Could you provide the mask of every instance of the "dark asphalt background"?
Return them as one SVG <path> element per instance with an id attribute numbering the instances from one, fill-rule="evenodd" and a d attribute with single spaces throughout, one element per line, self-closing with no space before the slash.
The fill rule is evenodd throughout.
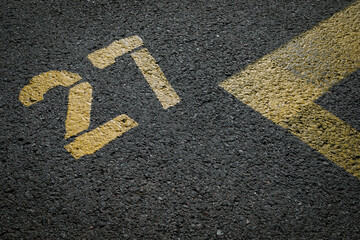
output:
<path id="1" fill-rule="evenodd" d="M 1 77 L 0 210 L 0 239 L 360 239 L 360 181 L 321 155 L 284 129 L 276 125 L 220 88 L 218 84 L 256 60 L 349 5 L 353 1 L 337 0 L 302 0 L 282 1 L 278 0 L 198 1 L 85 1 L 9 1 L 1 1 L 0 56 Z M 44 100 L 29 107 L 23 106 L 18 99 L 20 91 L 32 77 L 50 70 L 65 70 L 79 74 L 94 87 L 90 130 L 121 114 L 126 114 L 137 121 L 139 125 L 92 155 L 76 160 L 63 147 L 72 140 L 64 140 L 67 106 L 68 88 L 57 87 L 47 93 Z M 96 69 L 85 56 L 119 39 L 139 34 L 180 97 L 181 103 L 164 111 L 129 54 L 119 58 L 115 64 L 103 70 Z M 360 131 L 360 69 L 318 99 L 318 103 Z"/>

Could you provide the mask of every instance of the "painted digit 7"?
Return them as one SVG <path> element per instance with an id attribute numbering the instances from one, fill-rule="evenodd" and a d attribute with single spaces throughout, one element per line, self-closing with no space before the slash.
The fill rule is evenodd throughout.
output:
<path id="1" fill-rule="evenodd" d="M 166 78 L 159 66 L 146 48 L 142 48 L 135 51 L 130 54 L 139 68 L 145 78 L 161 104 L 164 109 L 168 108 L 175 105 L 181 101 L 179 97 Z M 88 55 L 88 59 L 92 62 L 95 67 L 102 69 L 115 63 L 115 59 L 140 47 L 144 44 L 140 37 L 136 36 L 131 37 L 127 38 L 121 40 L 115 41 L 108 46 L 92 53 Z"/>
<path id="2" fill-rule="evenodd" d="M 115 62 L 117 57 L 135 50 L 131 55 L 137 65 L 157 97 L 164 109 L 168 108 L 175 105 L 181 100 L 166 78 L 164 74 L 154 59 L 146 48 L 137 49 L 144 44 L 139 36 L 134 36 L 120 40 L 115 41 L 107 47 L 96 51 L 88 55 L 88 59 L 92 62 L 95 67 L 103 69 Z M 94 153 L 110 142 L 136 126 L 138 126 L 137 122 L 126 115 L 122 114 L 93 130 L 76 137 L 74 141 L 64 147 L 73 157 L 77 158 Z M 73 137 L 88 129 L 90 124 L 90 119 L 92 96 L 92 86 L 87 82 L 83 82 L 71 87 L 69 92 L 68 111 L 65 126 L 66 129 L 65 138 Z M 78 74 L 65 71 L 50 71 L 41 74 L 31 79 L 29 84 L 22 89 L 19 96 L 19 100 L 27 107 L 39 101 L 43 100 L 43 95 L 49 90 L 57 86 L 62 86 L 69 87 L 82 79 Z"/>

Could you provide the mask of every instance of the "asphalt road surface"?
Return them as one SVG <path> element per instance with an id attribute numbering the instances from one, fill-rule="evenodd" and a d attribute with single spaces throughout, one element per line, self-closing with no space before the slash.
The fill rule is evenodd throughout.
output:
<path id="1" fill-rule="evenodd" d="M 5 1 L 0 4 L 1 77 L 0 114 L 1 118 L 0 169 L 0 239 L 325 239 L 360 239 L 360 153 L 353 152 L 352 166 L 337 162 L 296 134 L 263 113 L 255 107 L 238 96 L 220 86 L 223 82 L 337 13 L 358 5 L 359 1 L 335 0 L 314 0 L 160 1 Z M 353 60 L 355 68 L 315 100 L 316 105 L 335 116 L 356 134 L 360 132 L 360 79 L 359 60 Z M 359 45 L 355 44 L 348 55 L 359 59 Z M 44 99 L 34 100 L 34 96 L 42 90 Z M 112 47 L 110 56 L 98 51 Z M 359 12 L 355 12 L 355 22 L 360 20 Z M 135 42 L 120 42 L 131 37 Z M 31 95 L 25 102 L 22 93 Z M 63 83 L 66 79 L 80 82 Z M 116 60 L 101 67 L 107 60 Z M 128 47 L 129 51 L 115 52 Z M 72 116 L 76 124 L 71 126 Z"/>

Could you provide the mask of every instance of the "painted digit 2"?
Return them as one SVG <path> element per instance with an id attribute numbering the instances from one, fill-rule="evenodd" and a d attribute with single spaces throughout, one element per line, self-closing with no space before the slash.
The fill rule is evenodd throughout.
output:
<path id="1" fill-rule="evenodd" d="M 71 87 L 69 91 L 69 97 L 67 117 L 65 123 L 65 138 L 73 137 L 89 128 L 92 96 L 92 86 L 87 82 L 77 83 L 82 79 L 78 74 L 65 71 L 48 71 L 32 78 L 29 84 L 22 89 L 19 96 L 19 100 L 27 107 L 39 101 L 43 100 L 43 95 L 51 89 L 57 86 Z M 143 45 L 141 38 L 137 36 L 131 37 L 116 41 L 106 47 L 89 54 L 88 58 L 96 68 L 103 69 L 114 63 L 116 58 L 124 54 L 131 52 L 132 57 L 139 68 L 164 109 L 168 108 L 175 105 L 180 102 L 180 98 L 170 84 L 152 56 L 146 48 L 137 49 Z M 126 115 L 122 114 L 95 129 L 77 136 L 74 141 L 64 147 L 74 157 L 78 159 L 83 156 L 92 154 L 110 142 L 136 126 L 138 126 L 137 122 Z M 73 86 L 76 82 L 77 85 Z"/>

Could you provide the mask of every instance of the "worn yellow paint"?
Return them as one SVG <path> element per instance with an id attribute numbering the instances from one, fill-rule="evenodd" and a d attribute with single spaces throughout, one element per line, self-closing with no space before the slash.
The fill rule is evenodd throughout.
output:
<path id="1" fill-rule="evenodd" d="M 132 57 L 148 82 L 150 86 L 161 103 L 164 109 L 168 108 L 175 105 L 181 101 L 179 97 L 166 78 L 164 74 L 154 59 L 146 48 L 144 48 L 131 53 Z M 114 63 L 115 63 L 117 57 L 130 52 L 143 45 L 143 42 L 140 37 L 136 36 L 131 37 L 115 41 L 107 47 L 103 48 L 92 53 L 88 55 L 88 59 L 98 68 L 102 69 Z"/>
<path id="2" fill-rule="evenodd" d="M 133 58 L 153 91 L 162 105 L 164 109 L 168 108 L 175 105 L 180 102 L 180 98 L 172 87 L 162 71 L 154 59 L 146 48 L 144 48 L 134 52 L 130 54 Z"/>
<path id="3" fill-rule="evenodd" d="M 299 111 L 302 106 L 311 102 L 317 98 L 322 94 L 322 89 L 320 89 L 314 84 L 309 82 L 305 79 L 298 78 L 293 74 L 285 69 L 278 66 L 275 61 L 271 61 L 267 56 L 254 64 L 249 66 L 243 71 L 231 77 L 219 85 L 248 105 L 255 109 L 263 115 L 278 124 L 284 119 L 289 117 Z"/>
<path id="4" fill-rule="evenodd" d="M 43 95 L 49 90 L 57 86 L 63 86 L 68 87 L 82 79 L 78 74 L 65 71 L 47 71 L 49 72 L 42 73 L 36 76 L 31 79 L 29 84 L 24 87 L 21 91 L 19 97 L 20 102 L 22 102 L 25 106 L 29 106 L 39 101 L 43 100 Z"/>
<path id="5" fill-rule="evenodd" d="M 104 48 L 98 50 L 88 55 L 88 59 L 91 61 L 94 66 L 100 69 L 103 69 L 108 66 L 115 63 L 116 61 L 115 59 L 120 56 L 129 52 L 143 45 L 143 43 L 142 39 L 138 36 L 133 36 L 131 37 L 115 41 L 108 46 Z"/>
<path id="6" fill-rule="evenodd" d="M 359 132 L 331 113 L 325 110 L 315 103 L 310 103 L 302 107 L 300 111 L 292 116 L 281 124 L 284 127 L 290 130 L 293 134 L 297 136 L 309 145 L 337 164 L 342 167 L 355 176 L 360 179 L 360 134 Z"/>
<path id="7" fill-rule="evenodd" d="M 90 155 L 94 153 L 115 139 L 131 129 L 138 126 L 138 123 L 126 115 L 124 114 L 117 117 L 89 132 L 83 134 L 75 138 L 73 142 L 65 146 L 65 148 L 71 155 L 77 159 L 85 155 Z"/>
<path id="8" fill-rule="evenodd" d="M 88 128 L 90 124 L 90 118 L 92 95 L 92 86 L 88 82 L 84 82 L 77 85 L 71 88 L 69 94 L 69 99 L 68 106 L 67 117 L 65 122 L 66 130 L 65 138 L 70 138 L 68 137 L 74 136 Z"/>
<path id="9" fill-rule="evenodd" d="M 344 10 L 338 13 L 271 53 L 265 56 L 239 73 L 227 79 L 220 84 L 221 87 L 271 120 L 289 130 L 312 147 L 360 179 L 360 139 L 359 132 L 329 112 L 316 105 L 314 101 L 331 87 L 350 74 L 360 68 L 360 0 L 356 2 Z"/>
<path id="10" fill-rule="evenodd" d="M 281 66 L 292 72 L 301 78 L 307 79 L 307 81 L 312 82 L 327 91 L 327 89 L 344 78 L 351 73 L 357 70 L 360 66 L 360 1 L 358 1 L 344 10 L 337 13 L 329 19 L 322 22 L 318 25 L 293 40 L 270 55 L 271 60 L 275 61 Z"/>

